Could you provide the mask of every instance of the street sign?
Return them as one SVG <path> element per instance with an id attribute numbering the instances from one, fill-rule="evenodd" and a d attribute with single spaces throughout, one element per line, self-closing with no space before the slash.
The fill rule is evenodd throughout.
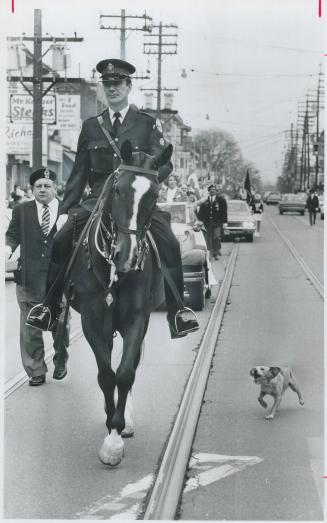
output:
<path id="1" fill-rule="evenodd" d="M 10 94 L 10 123 L 32 123 L 33 119 L 33 97 L 26 93 L 22 93 L 18 94 Z M 55 124 L 57 119 L 56 108 L 56 95 L 45 95 L 42 99 L 42 120 L 44 124 Z"/>

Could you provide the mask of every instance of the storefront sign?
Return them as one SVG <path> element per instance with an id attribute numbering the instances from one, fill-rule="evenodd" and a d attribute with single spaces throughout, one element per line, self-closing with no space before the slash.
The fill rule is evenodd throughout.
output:
<path id="1" fill-rule="evenodd" d="M 10 119 L 11 123 L 17 122 L 22 123 L 32 123 L 33 119 L 33 97 L 26 93 L 22 93 L 18 94 L 10 94 Z M 56 104 L 56 95 L 45 95 L 42 99 L 42 121 L 46 124 L 56 124 L 57 119 Z"/>

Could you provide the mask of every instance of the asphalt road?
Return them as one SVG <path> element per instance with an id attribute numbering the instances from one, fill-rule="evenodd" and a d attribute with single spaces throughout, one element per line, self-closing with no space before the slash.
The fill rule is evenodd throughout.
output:
<path id="1" fill-rule="evenodd" d="M 216 347 L 215 356 L 192 453 L 198 459 L 191 461 L 188 473 L 189 481 L 182 498 L 181 520 L 323 520 L 322 504 L 324 475 L 323 460 L 323 302 L 268 219 L 269 214 L 319 278 L 323 281 L 323 229 L 320 220 L 314 228 L 308 225 L 307 220 L 291 215 L 279 216 L 275 207 L 266 209 L 261 236 L 253 244 L 242 244 L 230 293 L 230 300 Z M 265 410 L 257 403 L 258 386 L 253 383 L 249 373 L 251 368 L 258 365 L 289 366 L 294 370 L 306 403 L 301 408 L 295 393 L 288 388 L 275 419 L 271 421 L 265 420 Z"/>
<path id="2" fill-rule="evenodd" d="M 241 243 L 228 304 L 219 337 L 201 416 L 194 442 L 193 455 L 197 460 L 190 463 L 188 477 L 193 478 L 182 497 L 180 518 L 184 520 L 313 520 L 322 518 L 323 382 L 323 302 L 266 216 L 262 225 L 262 235 L 252 243 Z M 144 500 L 166 442 L 212 306 L 209 302 L 200 316 L 201 331 L 180 340 L 170 340 L 164 314 L 156 311 L 151 319 L 144 353 L 133 390 L 134 418 L 136 429 L 135 437 L 125 441 L 125 458 L 119 467 L 112 469 L 100 464 L 96 455 L 106 433 L 104 422 L 103 401 L 96 379 L 97 372 L 93 354 L 84 339 L 76 341 L 70 349 L 69 374 L 65 380 L 57 382 L 51 379 L 52 363 L 46 385 L 36 389 L 24 385 L 5 400 L 5 425 L 4 514 L 5 518 L 135 519 L 139 506 Z M 306 403 L 301 408 L 293 391 L 287 391 L 275 420 L 271 422 L 264 419 L 265 411 L 257 401 L 258 391 L 249 374 L 251 367 L 261 365 L 291 365 L 296 374 Z M 310 229 L 306 217 L 278 216 L 276 208 L 267 208 L 265 212 L 269 213 L 322 281 L 322 222 Z M 16 327 L 8 329 L 7 358 L 12 374 L 20 365 Z M 222 258 L 212 266 L 219 282 L 222 278 L 232 244 L 224 243 Z M 10 318 L 17 316 L 12 284 L 7 284 L 11 300 L 8 305 Z M 115 352 L 118 359 L 120 343 L 118 338 Z"/>
<path id="3" fill-rule="evenodd" d="M 125 458 L 116 470 L 102 465 L 96 455 L 106 434 L 102 394 L 97 383 L 97 371 L 94 356 L 84 338 L 77 340 L 70 349 L 68 377 L 59 383 L 51 378 L 53 366 L 50 361 L 47 382 L 44 386 L 36 388 L 24 385 L 5 400 L 4 502 L 4 517 L 9 518 L 61 518 L 70 519 L 78 517 L 92 518 L 101 513 L 108 519 L 113 515 L 135 505 L 135 500 L 142 500 L 146 497 L 148 477 L 154 474 L 181 400 L 186 381 L 190 371 L 219 286 L 215 286 L 212 300 L 207 300 L 206 309 L 198 315 L 202 330 L 179 340 L 170 340 L 164 311 L 152 314 L 145 345 L 145 349 L 137 374 L 133 392 L 135 437 L 125 441 Z M 10 353 L 11 370 L 19 368 L 18 330 L 18 312 L 14 300 L 12 284 L 7 284 L 8 292 L 11 296 L 9 316 L 17 318 L 16 328 L 10 327 L 10 346 L 6 344 L 6 352 Z M 224 246 L 225 255 L 213 267 L 218 282 L 222 279 L 232 245 Z M 128 496 L 121 494 L 128 483 L 134 485 L 139 482 L 138 492 Z M 115 361 L 119 358 L 121 344 L 118 336 L 115 343 Z"/>

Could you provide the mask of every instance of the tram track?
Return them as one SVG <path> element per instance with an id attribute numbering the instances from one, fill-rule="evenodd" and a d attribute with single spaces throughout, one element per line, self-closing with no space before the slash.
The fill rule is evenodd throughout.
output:
<path id="1" fill-rule="evenodd" d="M 278 226 L 271 216 L 268 213 L 268 217 L 272 225 L 276 231 L 282 239 L 303 271 L 306 276 L 310 281 L 320 297 L 324 300 L 324 285 L 304 260 L 290 239 L 288 239 Z"/>
<path id="2" fill-rule="evenodd" d="M 234 244 L 226 269 L 225 275 L 223 280 L 195 361 L 185 389 L 183 397 L 155 480 L 151 492 L 148 497 L 142 519 L 149 520 L 173 520 L 175 517 L 184 483 L 185 475 L 188 466 L 192 445 L 205 392 L 212 361 L 228 297 L 240 244 Z"/>

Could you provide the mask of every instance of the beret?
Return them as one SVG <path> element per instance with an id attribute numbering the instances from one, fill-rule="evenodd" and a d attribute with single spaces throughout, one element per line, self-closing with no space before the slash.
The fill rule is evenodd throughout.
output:
<path id="1" fill-rule="evenodd" d="M 30 176 L 30 185 L 33 186 L 38 179 L 49 179 L 53 181 L 56 181 L 56 174 L 54 171 L 50 170 L 47 168 L 42 168 L 33 172 Z"/>

